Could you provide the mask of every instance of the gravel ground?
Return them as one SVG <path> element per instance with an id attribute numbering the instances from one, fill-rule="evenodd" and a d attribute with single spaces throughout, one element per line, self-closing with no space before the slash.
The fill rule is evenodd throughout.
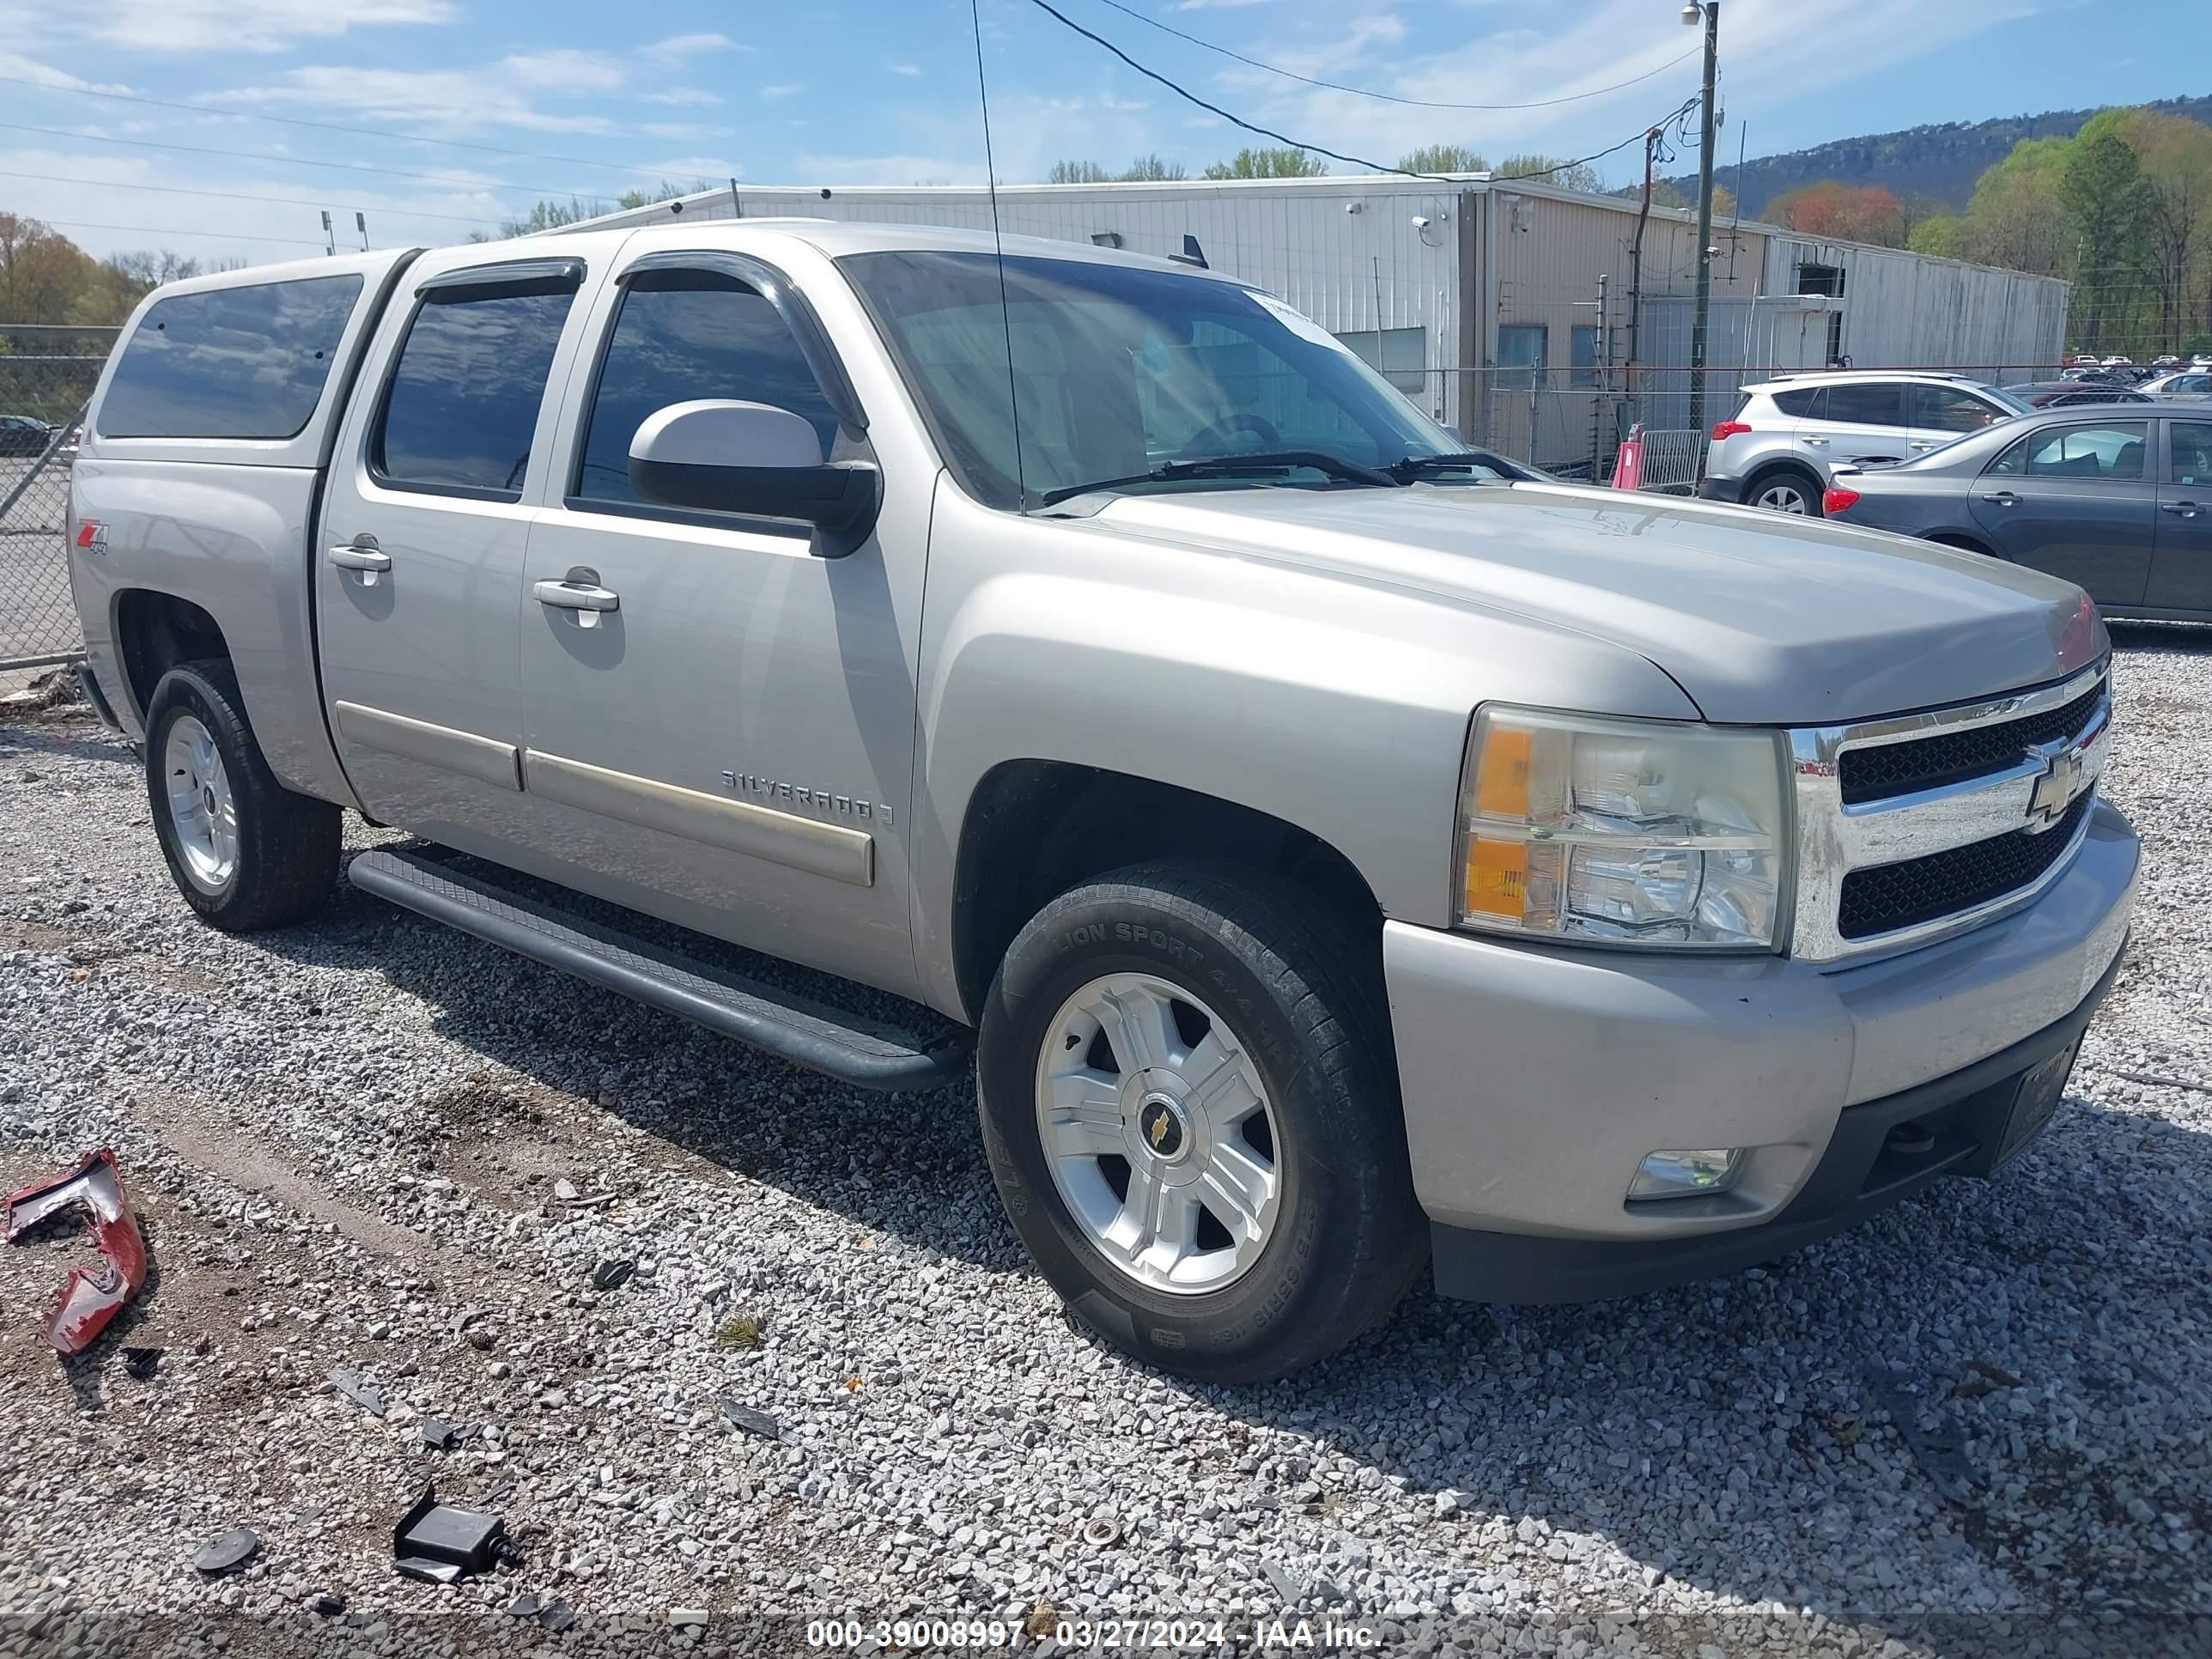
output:
<path id="1" fill-rule="evenodd" d="M 2148 865 L 2131 956 L 2047 1135 L 1994 1182 L 1956 1182 L 1765 1271 L 1590 1309 L 1492 1310 L 1414 1294 L 1397 1318 L 1334 1362 L 1256 1391 L 1196 1388 L 1144 1370 L 1075 1334 L 1022 1260 L 990 1187 L 965 1092 L 883 1098 L 811 1078 L 347 890 L 313 927 L 233 939 L 190 921 L 158 860 L 131 757 L 88 720 L 57 715 L 0 727 L 0 1182 L 40 1179 L 95 1144 L 116 1148 L 152 1245 L 157 1275 L 118 1333 L 67 1365 L 32 1343 L 33 1322 L 85 1241 L 65 1233 L 0 1251 L 0 1652 L 89 1650 L 160 1632 L 181 1650 L 457 1650 L 805 1651 L 809 1619 L 992 1618 L 1186 1617 L 1247 1632 L 1282 1614 L 1356 1624 L 1402 1649 L 1663 1653 L 2212 1652 L 2212 631 L 2138 628 L 2122 643 L 2120 737 L 2107 788 L 2142 830 Z M 497 1510 L 524 1544 L 524 1563 L 451 1589 L 395 1577 L 389 1528 L 428 1479 L 447 1499 Z M 240 1522 L 262 1540 L 242 1571 L 204 1580 L 192 1551 Z M 524 1594 L 574 1610 L 566 1632 L 506 1609 Z M 329 1385 L 337 1366 L 381 1391 L 380 1419 Z M 426 1416 L 475 1431 L 450 1450 L 422 1445 Z M 125 1374 L 125 1344 L 163 1350 L 150 1381 Z M 732 1423 L 729 1405 L 772 1415 L 775 1439 Z M 592 1287 L 608 1261 L 636 1264 L 626 1284 Z"/>

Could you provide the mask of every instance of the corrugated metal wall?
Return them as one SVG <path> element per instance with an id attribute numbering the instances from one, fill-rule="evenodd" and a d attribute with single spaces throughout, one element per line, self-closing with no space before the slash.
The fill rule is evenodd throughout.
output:
<path id="1" fill-rule="evenodd" d="M 1980 369 L 2025 365 L 2054 365 L 2062 362 L 2070 285 L 2061 280 L 1934 258 L 1904 251 L 1778 236 L 1769 244 L 1765 290 L 1771 295 L 1796 293 L 1803 263 L 1838 266 L 1843 270 L 1844 349 L 1856 367 L 1932 367 Z"/>

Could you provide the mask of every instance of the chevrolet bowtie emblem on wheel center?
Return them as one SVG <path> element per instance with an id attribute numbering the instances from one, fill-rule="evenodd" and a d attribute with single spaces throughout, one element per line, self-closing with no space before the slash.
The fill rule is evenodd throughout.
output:
<path id="1" fill-rule="evenodd" d="M 2026 830 L 2038 834 L 2052 827 L 2062 818 L 2084 786 L 2085 763 L 2082 748 L 2075 746 L 2050 756 L 2041 775 L 2036 779 L 2027 812 Z"/>
<path id="2" fill-rule="evenodd" d="M 1177 1103 L 1164 1095 L 1147 1096 L 1139 1109 L 1138 1128 L 1147 1148 L 1164 1162 L 1175 1162 L 1187 1149 L 1189 1137 L 1182 1109 Z"/>

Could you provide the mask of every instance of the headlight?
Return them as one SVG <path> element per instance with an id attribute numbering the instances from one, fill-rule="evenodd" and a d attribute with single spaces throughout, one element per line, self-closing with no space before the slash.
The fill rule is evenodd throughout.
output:
<path id="1" fill-rule="evenodd" d="M 1771 948 L 1776 945 L 1789 875 L 1779 734 L 1674 723 L 1632 721 L 1492 705 L 1479 711 L 1471 732 L 1462 789 L 1457 919 L 1462 927 L 1563 939 L 1676 947 Z"/>

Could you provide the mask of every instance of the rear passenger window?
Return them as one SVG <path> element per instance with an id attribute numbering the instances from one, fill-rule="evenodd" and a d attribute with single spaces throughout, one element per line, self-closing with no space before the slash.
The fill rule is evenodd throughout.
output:
<path id="1" fill-rule="evenodd" d="M 283 440 L 303 430 L 320 400 L 342 335 L 363 286 L 359 273 L 216 289 L 161 299 L 149 307 L 124 348 L 96 416 L 95 428 L 102 438 L 173 437 Z"/>
<path id="2" fill-rule="evenodd" d="M 1838 384 L 1827 387 L 1827 405 L 1824 418 L 1835 422 L 1863 425 L 1902 426 L 1903 385 L 1899 383 Z"/>
<path id="3" fill-rule="evenodd" d="M 1825 401 L 1826 387 L 1806 387 L 1776 393 L 1771 401 L 1783 414 L 1799 418 L 1820 418 Z"/>
<path id="4" fill-rule="evenodd" d="M 584 499 L 630 503 L 640 501 L 629 477 L 629 446 L 640 424 L 664 406 L 700 399 L 734 399 L 775 405 L 801 416 L 814 426 L 826 455 L 836 441 L 839 424 L 787 325 L 771 303 L 735 276 L 715 270 L 675 269 L 642 271 L 629 283 L 617 315 L 592 399 L 573 495 Z"/>
<path id="5" fill-rule="evenodd" d="M 372 440 L 371 468 L 380 483 L 399 488 L 512 501 L 519 498 L 550 367 L 574 293 L 574 281 L 558 277 L 541 283 L 489 289 L 462 286 L 425 293 L 402 344 Z"/>

